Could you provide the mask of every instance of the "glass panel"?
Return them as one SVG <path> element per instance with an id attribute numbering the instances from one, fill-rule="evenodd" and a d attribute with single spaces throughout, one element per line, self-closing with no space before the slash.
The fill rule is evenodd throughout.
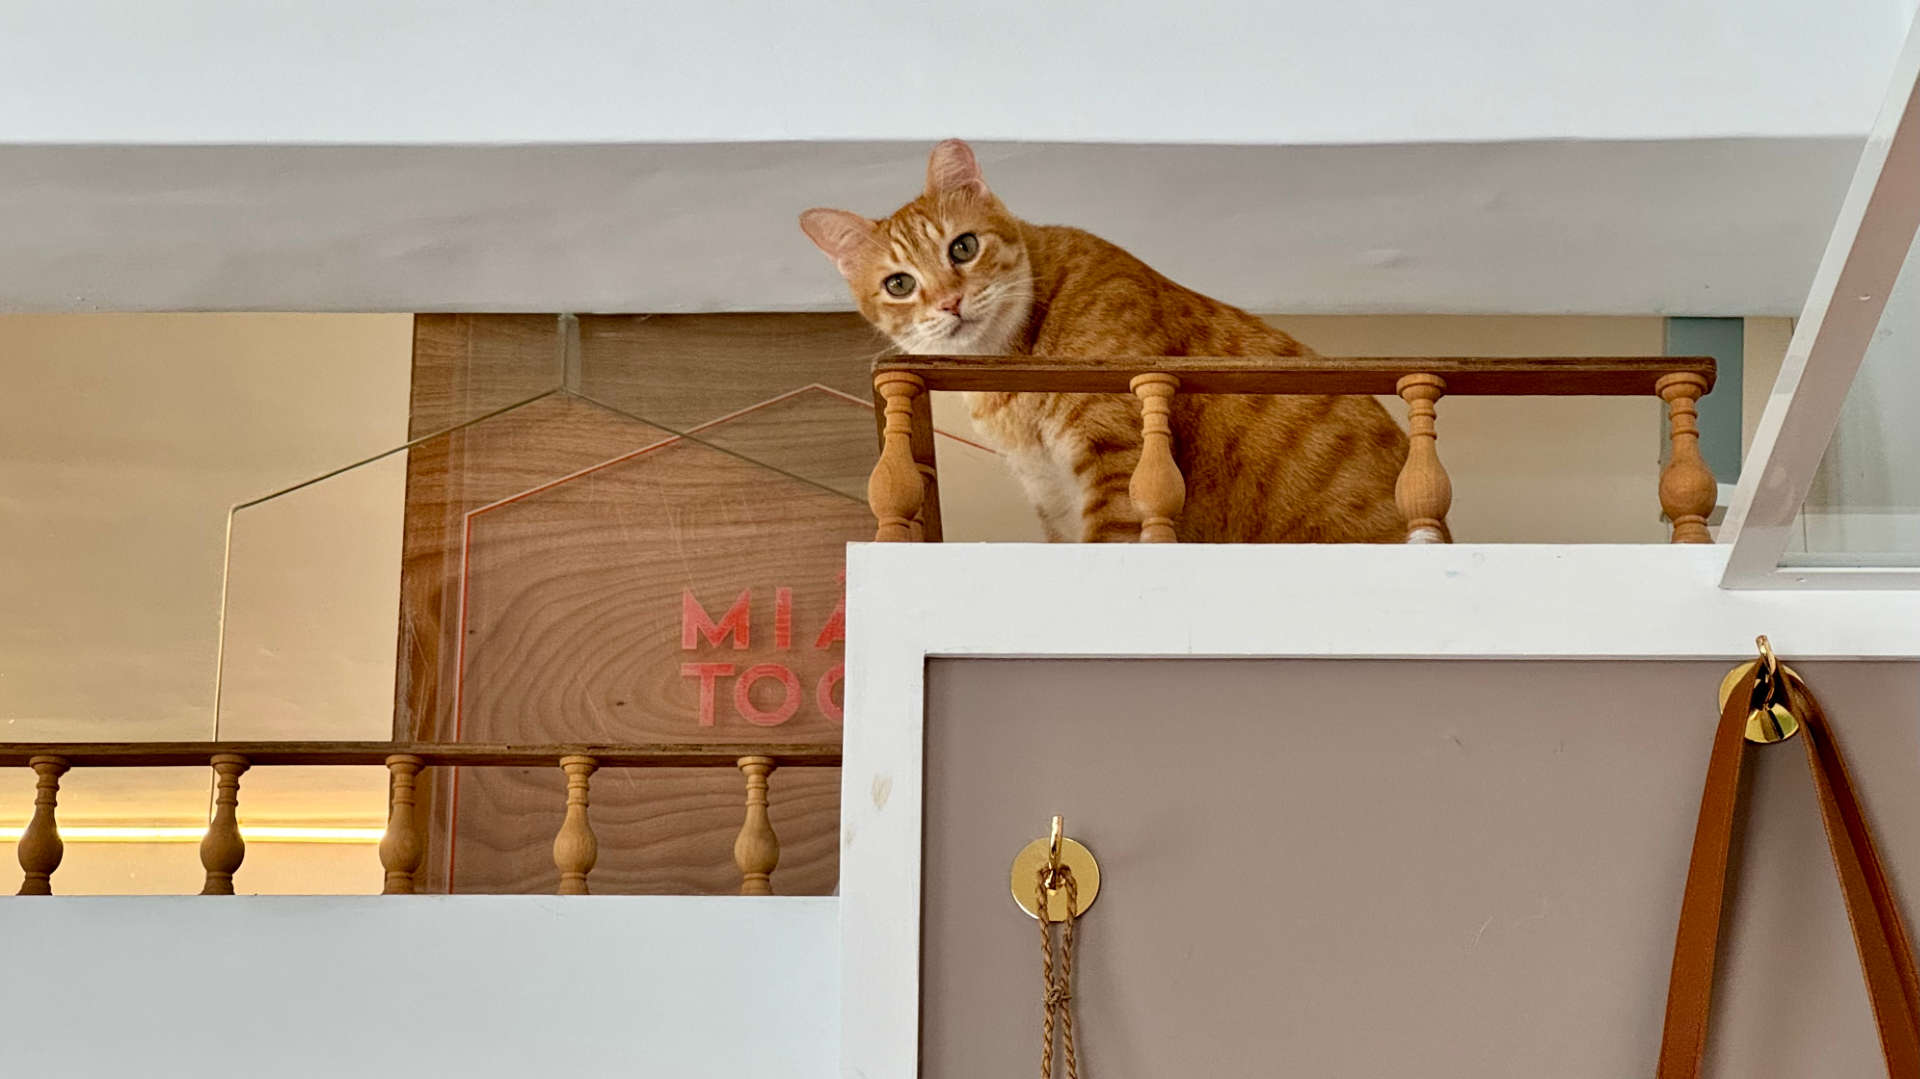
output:
<path id="1" fill-rule="evenodd" d="M 1920 425 L 1913 420 L 1920 407 L 1920 270 L 1914 248 L 1910 249 L 1845 403 L 1839 423 L 1822 459 L 1782 563 L 1790 567 L 1920 567 Z"/>
<path id="2" fill-rule="evenodd" d="M 568 391 L 551 392 L 235 510 L 232 516 L 218 719 L 222 739 L 459 741 L 505 743 L 765 742 L 839 743 L 844 544 L 873 535 L 863 487 L 876 450 L 871 403 L 840 390 L 806 383 L 746 406 L 725 395 L 704 418 L 676 398 L 676 428 Z M 591 884 L 597 893 L 731 893 L 740 887 L 730 851 L 742 817 L 743 780 L 732 768 L 599 772 L 591 796 L 600 849 Z M 559 769 L 436 769 L 423 779 L 421 806 L 428 819 L 427 891 L 547 892 L 555 885 L 550 849 L 566 799 Z M 381 877 L 375 844 L 386 813 L 383 769 L 273 768 L 253 770 L 242 784 L 243 829 L 292 829 L 306 836 L 255 870 L 253 849 L 236 883 L 241 891 L 272 890 L 304 859 L 299 891 L 377 891 Z M 827 893 L 836 881 L 837 772 L 796 769 L 774 773 L 774 816 L 782 841 L 781 892 Z M 625 403 L 642 405 L 651 379 L 626 375 Z"/>
<path id="3" fill-rule="evenodd" d="M 392 737 L 402 530 L 407 488 L 407 454 L 393 452 L 234 510 L 230 517 L 215 738 L 230 741 L 385 741 Z M 376 848 L 385 823 L 387 779 L 382 767 L 254 767 L 242 777 L 238 815 L 249 848 L 234 882 L 238 893 L 346 894 L 380 892 L 383 879 Z M 198 858 L 188 848 L 175 856 L 198 873 Z M 206 797 L 203 778 L 198 810 L 204 820 Z"/>
<path id="4" fill-rule="evenodd" d="M 844 620 L 841 603 L 845 543 L 872 537 L 872 519 L 864 502 L 795 475 L 813 471 L 838 479 L 847 454 L 872 446 L 872 410 L 828 395 L 705 428 L 701 440 L 674 437 L 475 511 L 467 517 L 454 725 L 460 739 L 487 742 L 796 742 L 838 744 Z M 594 781 L 594 814 L 620 841 L 602 843 L 594 877 L 597 892 L 727 892 L 739 887 L 730 847 L 740 824 L 741 779 L 728 769 L 679 772 L 608 771 Z M 552 876 L 549 843 L 564 790 L 558 770 L 465 769 L 458 776 L 455 882 L 460 891 L 528 891 Z M 826 891 L 834 881 L 830 861 L 784 858 L 783 892 Z M 827 805 L 792 825 L 794 837 L 817 841 L 833 829 L 838 815 Z M 790 474 L 723 451 L 723 440 L 794 465 Z"/>
<path id="5" fill-rule="evenodd" d="M 73 741 L 199 741 L 214 737 L 223 542 L 233 503 L 337 463 L 389 448 L 406 438 L 412 315 L 204 314 L 7 315 L 0 318 L 0 352 L 11 376 L 0 398 L 0 687 L 0 739 L 22 743 Z M 207 767 L 137 769 L 77 767 L 61 778 L 58 816 L 66 851 L 51 885 L 58 894 L 194 893 L 203 885 L 197 846 L 207 819 L 211 778 Z M 34 774 L 20 767 L 0 776 L 0 864 L 15 866 L 16 837 L 32 814 Z M 267 888 L 277 858 L 271 844 L 256 844 L 240 877 L 241 890 L 313 890 L 283 873 Z M 242 787 L 243 824 L 252 807 L 257 772 Z"/>
<path id="6" fill-rule="evenodd" d="M 218 699 L 218 737 L 227 740 L 373 740 L 390 738 L 396 616 L 407 456 L 397 452 L 278 496 L 232 512 Z"/>

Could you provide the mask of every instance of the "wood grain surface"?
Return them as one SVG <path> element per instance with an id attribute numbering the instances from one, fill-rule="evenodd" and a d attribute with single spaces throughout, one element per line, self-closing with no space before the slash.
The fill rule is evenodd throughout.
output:
<path id="1" fill-rule="evenodd" d="M 869 394 L 868 364 L 893 349 L 856 313 L 769 313 L 670 315 L 579 315 L 579 393 L 656 424 L 683 431 L 810 384 L 822 384 L 863 399 Z"/>
<path id="2" fill-rule="evenodd" d="M 827 630 L 839 606 L 845 543 L 872 533 L 862 491 L 875 454 L 864 387 L 878 343 L 864 327 L 840 316 L 582 316 L 574 346 L 564 324 L 519 316 L 421 316 L 416 333 L 416 405 L 443 419 L 451 401 L 490 401 L 537 382 L 555 355 L 576 347 L 568 389 L 415 447 L 410 460 L 395 738 L 460 743 L 701 742 L 838 747 L 840 636 Z M 740 885 L 730 850 L 744 813 L 745 780 L 731 768 L 606 769 L 592 776 L 590 817 L 601 847 L 591 883 L 594 893 L 734 893 Z M 423 774 L 424 891 L 545 892 L 556 882 L 550 847 L 565 810 L 565 778 L 558 767 L 432 769 Z M 838 768 L 777 768 L 770 779 L 771 818 L 782 848 L 773 888 L 783 894 L 829 893 L 837 880 Z M 727 615 L 746 592 L 746 646 L 738 648 Z M 735 696 L 741 674 L 756 674 L 744 701 Z M 683 647 L 683 622 L 695 626 L 693 647 Z M 703 683 L 711 683 L 711 713 L 703 713 Z"/>
<path id="3" fill-rule="evenodd" d="M 916 356 L 881 359 L 873 365 L 873 372 L 903 371 L 920 375 L 929 390 L 1127 393 L 1131 377 L 1148 372 L 1178 375 L 1181 393 L 1270 394 L 1394 394 L 1401 375 L 1421 373 L 1444 377 L 1448 395 L 1535 395 L 1654 396 L 1659 378 L 1676 372 L 1702 375 L 1710 391 L 1716 367 L 1709 357 L 1189 357 L 1059 358 L 966 356 L 954 357 Z"/>

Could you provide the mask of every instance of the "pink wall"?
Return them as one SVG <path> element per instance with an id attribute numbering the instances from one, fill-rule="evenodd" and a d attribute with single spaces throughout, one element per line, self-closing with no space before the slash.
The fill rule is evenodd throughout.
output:
<path id="1" fill-rule="evenodd" d="M 1085 1070 L 1103 1079 L 1262 1075 L 1606 1078 L 1650 1073 L 1655 1058 L 1675 922 L 1712 730 L 1721 662 L 933 661 L 928 676 L 923 1076 L 938 1079 L 1031 1073 L 1039 1047 L 1038 933 L 1008 896 L 1008 862 L 1058 812 L 1101 859 L 1104 890 L 1084 925 L 1078 997 Z M 1709 1053 L 1712 1074 L 1753 1079 L 1880 1074 L 1877 1041 L 1799 747 L 1759 753 L 1752 769 L 1755 803 Z M 1839 729 L 1896 881 L 1920 876 L 1920 665 L 1828 662 L 1804 667 Z"/>

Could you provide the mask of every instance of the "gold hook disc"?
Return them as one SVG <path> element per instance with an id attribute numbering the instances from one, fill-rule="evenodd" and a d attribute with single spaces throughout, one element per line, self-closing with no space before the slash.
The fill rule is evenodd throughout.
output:
<path id="1" fill-rule="evenodd" d="M 1769 744 L 1785 740 L 1794 736 L 1801 729 L 1798 719 L 1780 703 L 1760 704 L 1749 711 L 1744 736 L 1750 742 Z M 1754 675 L 1762 660 L 1753 660 L 1735 667 L 1724 678 L 1718 694 L 1720 708 L 1724 710 L 1729 699 L 1743 681 Z M 1784 675 L 1799 676 L 1790 667 L 1781 662 L 1776 668 Z"/>
<path id="2" fill-rule="evenodd" d="M 1036 917 L 1036 887 L 1042 873 L 1048 869 L 1052 837 L 1040 837 L 1027 844 L 1014 858 L 1010 875 L 1011 891 L 1020 908 L 1030 916 Z M 1062 837 L 1059 841 L 1060 865 L 1072 871 L 1076 887 L 1077 907 L 1073 912 L 1075 916 L 1085 913 L 1095 900 L 1100 888 L 1100 870 L 1092 852 L 1077 840 Z M 1047 892 L 1047 921 L 1063 922 L 1067 916 L 1067 896 L 1064 888 L 1054 888 Z"/>

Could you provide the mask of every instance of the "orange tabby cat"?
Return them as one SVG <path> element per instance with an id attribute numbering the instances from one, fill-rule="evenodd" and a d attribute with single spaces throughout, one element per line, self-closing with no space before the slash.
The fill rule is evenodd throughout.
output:
<path id="1" fill-rule="evenodd" d="M 829 208 L 803 213 L 801 227 L 841 270 L 863 315 L 908 354 L 1079 356 L 1313 356 L 1308 348 L 1254 316 L 1173 283 L 1118 247 L 1075 228 L 1031 225 L 1014 217 L 988 189 L 970 147 L 955 139 L 933 149 L 924 193 L 883 221 Z M 1180 542 L 1405 542 L 1407 525 L 1393 498 L 1395 481 L 1407 452 L 1407 437 L 1375 399 L 1362 396 L 1283 397 L 1176 395 L 1171 414 L 1174 455 L 1186 482 L 1186 505 L 1175 526 Z M 1139 536 L 1140 518 L 1128 491 L 1141 448 L 1140 405 L 1131 395 L 981 393 L 966 394 L 975 422 L 1005 455 L 1034 505 L 1050 540 L 1133 541 Z"/>

